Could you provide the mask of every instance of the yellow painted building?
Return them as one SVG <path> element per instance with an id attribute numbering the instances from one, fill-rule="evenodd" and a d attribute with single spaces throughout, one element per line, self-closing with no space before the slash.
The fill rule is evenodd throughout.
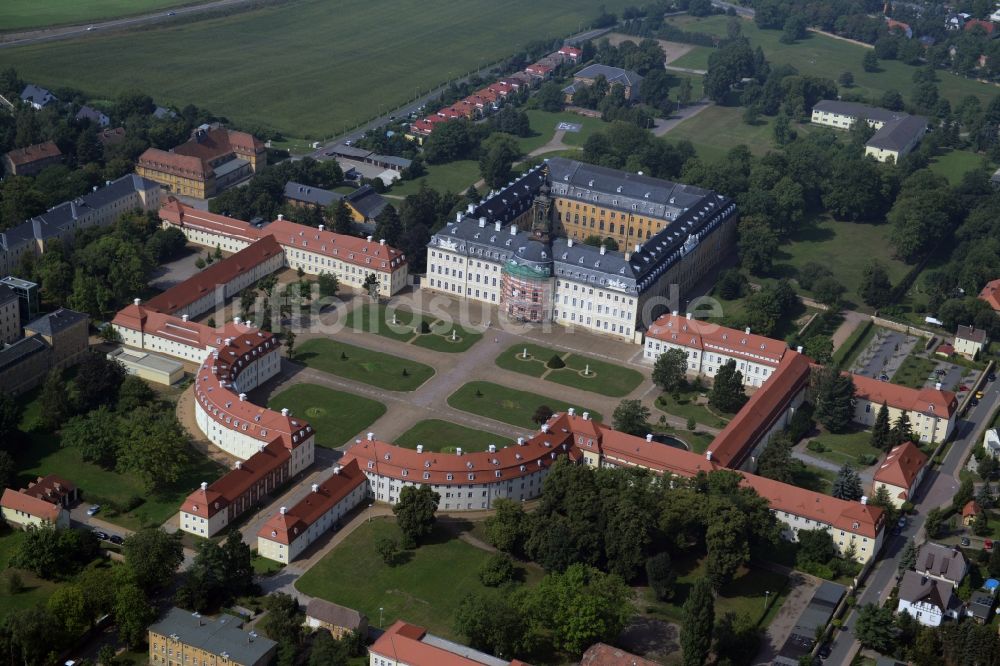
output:
<path id="1" fill-rule="evenodd" d="M 223 614 L 212 619 L 177 608 L 171 608 L 166 616 L 148 628 L 149 663 L 155 666 L 264 666 L 272 661 L 277 651 L 277 643 L 254 632 L 245 632 L 241 629 L 242 623 L 237 617 Z"/>

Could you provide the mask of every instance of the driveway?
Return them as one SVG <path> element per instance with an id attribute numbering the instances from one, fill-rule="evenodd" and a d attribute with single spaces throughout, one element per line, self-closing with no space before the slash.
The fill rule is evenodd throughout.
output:
<path id="1" fill-rule="evenodd" d="M 151 287 L 164 291 L 186 280 L 201 271 L 195 264 L 199 258 L 204 256 L 203 248 L 189 243 L 186 247 L 186 254 L 178 259 L 162 265 L 153 271 L 149 283 Z"/>

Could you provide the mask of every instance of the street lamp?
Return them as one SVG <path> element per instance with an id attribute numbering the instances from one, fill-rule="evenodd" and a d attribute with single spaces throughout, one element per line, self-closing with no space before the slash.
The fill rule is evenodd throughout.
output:
<path id="1" fill-rule="evenodd" d="M 383 624 L 383 616 L 384 608 L 380 606 L 379 611 L 380 615 L 379 620 L 379 628 L 381 628 Z"/>
<path id="2" fill-rule="evenodd" d="M 368 504 L 368 521 L 370 524 L 372 517 L 372 513 L 373 503 Z"/>
<path id="3" fill-rule="evenodd" d="M 765 612 L 766 612 L 768 605 L 768 600 L 770 592 L 767 590 L 765 590 L 765 601 L 764 608 Z"/>

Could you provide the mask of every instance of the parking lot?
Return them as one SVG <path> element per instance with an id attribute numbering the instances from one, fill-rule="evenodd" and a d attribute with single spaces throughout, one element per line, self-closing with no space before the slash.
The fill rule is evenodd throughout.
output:
<path id="1" fill-rule="evenodd" d="M 870 343 L 859 355 L 851 368 L 851 372 L 869 377 L 889 379 L 893 376 L 905 359 L 916 346 L 920 338 L 883 328 L 878 328 Z"/>

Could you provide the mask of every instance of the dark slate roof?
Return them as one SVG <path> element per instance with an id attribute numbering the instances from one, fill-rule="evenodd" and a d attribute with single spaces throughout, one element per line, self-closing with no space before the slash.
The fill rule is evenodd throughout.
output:
<path id="1" fill-rule="evenodd" d="M 79 322 L 89 320 L 88 315 L 64 308 L 60 308 L 54 312 L 41 316 L 24 326 L 25 330 L 34 332 L 42 335 L 51 336 L 62 331 Z"/>
<path id="2" fill-rule="evenodd" d="M 953 548 L 939 544 L 928 542 L 921 546 L 919 550 L 915 567 L 916 571 L 950 581 L 956 586 L 960 584 L 965 575 L 967 568 L 967 563 L 963 554 L 957 547 Z"/>
<path id="3" fill-rule="evenodd" d="M 366 149 L 343 145 L 336 145 L 331 152 L 336 155 L 350 159 L 361 160 L 373 154 L 372 151 Z"/>
<path id="4" fill-rule="evenodd" d="M 9 302 L 18 298 L 17 294 L 5 284 L 0 284 L 0 305 L 3 305 Z"/>
<path id="5" fill-rule="evenodd" d="M 994 603 L 994 597 L 990 594 L 983 592 L 976 592 L 973 596 L 969 605 L 969 609 L 974 617 L 983 620 L 988 621 L 991 616 Z"/>
<path id="6" fill-rule="evenodd" d="M 397 156 L 376 154 L 378 155 L 372 155 L 372 159 L 376 160 L 394 167 L 400 170 L 406 169 L 410 167 L 412 163 L 410 159 Z"/>
<path id="7" fill-rule="evenodd" d="M 74 118 L 78 120 L 85 118 L 101 125 L 106 125 L 109 121 L 108 116 L 100 111 L 89 106 L 83 105 Z"/>
<path id="8" fill-rule="evenodd" d="M 342 194 L 316 187 L 306 185 L 292 181 L 285 184 L 284 193 L 284 198 L 314 204 L 325 208 L 332 203 L 336 202 L 343 198 Z"/>
<path id="9" fill-rule="evenodd" d="M 475 218 L 485 217 L 488 223 L 499 221 L 503 223 L 509 222 L 524 213 L 531 205 L 541 186 L 545 181 L 545 174 L 541 166 L 537 166 L 513 181 L 497 192 L 492 192 L 477 204 L 470 204 L 468 214 Z"/>
<path id="10" fill-rule="evenodd" d="M 188 611 L 173 607 L 164 618 L 150 626 L 150 630 L 162 635 L 177 635 L 181 642 L 216 655 L 227 654 L 230 662 L 242 664 L 254 664 L 276 647 L 276 642 L 262 636 L 255 636 L 251 642 L 249 633 L 242 630 L 240 620 L 233 616 L 224 614 L 213 619 L 201 617 Z"/>
<path id="11" fill-rule="evenodd" d="M 349 203 L 363 216 L 368 220 L 376 218 L 385 208 L 388 204 L 388 201 L 374 190 L 370 185 L 364 185 L 343 197 Z"/>
<path id="12" fill-rule="evenodd" d="M 633 71 L 601 64 L 592 64 L 582 69 L 573 76 L 579 78 L 593 79 L 603 75 L 608 82 L 612 84 L 617 83 L 634 86 L 638 84 L 642 81 L 643 77 Z"/>
<path id="13" fill-rule="evenodd" d="M 864 118 L 875 121 L 886 122 L 900 119 L 908 115 L 902 112 L 896 112 L 855 102 L 848 102 L 836 100 L 821 100 L 815 104 L 814 109 L 846 116 L 853 118 Z"/>
<path id="14" fill-rule="evenodd" d="M 163 107 L 157 105 L 151 115 L 158 119 L 169 118 L 175 118 L 177 115 L 173 110 Z"/>
<path id="15" fill-rule="evenodd" d="M 953 586 L 946 582 L 930 578 L 913 571 L 906 571 L 899 586 L 899 598 L 911 603 L 922 602 L 927 603 L 942 610 L 942 612 L 947 611 L 953 604 Z"/>
<path id="16" fill-rule="evenodd" d="M 878 148 L 899 151 L 910 145 L 914 138 L 923 135 L 928 125 L 928 119 L 922 116 L 908 115 L 898 120 L 888 122 L 873 135 L 866 145 Z"/>
<path id="17" fill-rule="evenodd" d="M 35 354 L 43 352 L 48 349 L 48 345 L 41 339 L 35 336 L 23 338 L 0 351 L 0 371 L 5 370 L 22 362 Z"/>
<path id="18" fill-rule="evenodd" d="M 41 106 L 45 106 L 53 102 L 57 101 L 57 98 L 47 89 L 31 84 L 27 84 L 20 96 L 22 101 L 36 103 Z"/>

